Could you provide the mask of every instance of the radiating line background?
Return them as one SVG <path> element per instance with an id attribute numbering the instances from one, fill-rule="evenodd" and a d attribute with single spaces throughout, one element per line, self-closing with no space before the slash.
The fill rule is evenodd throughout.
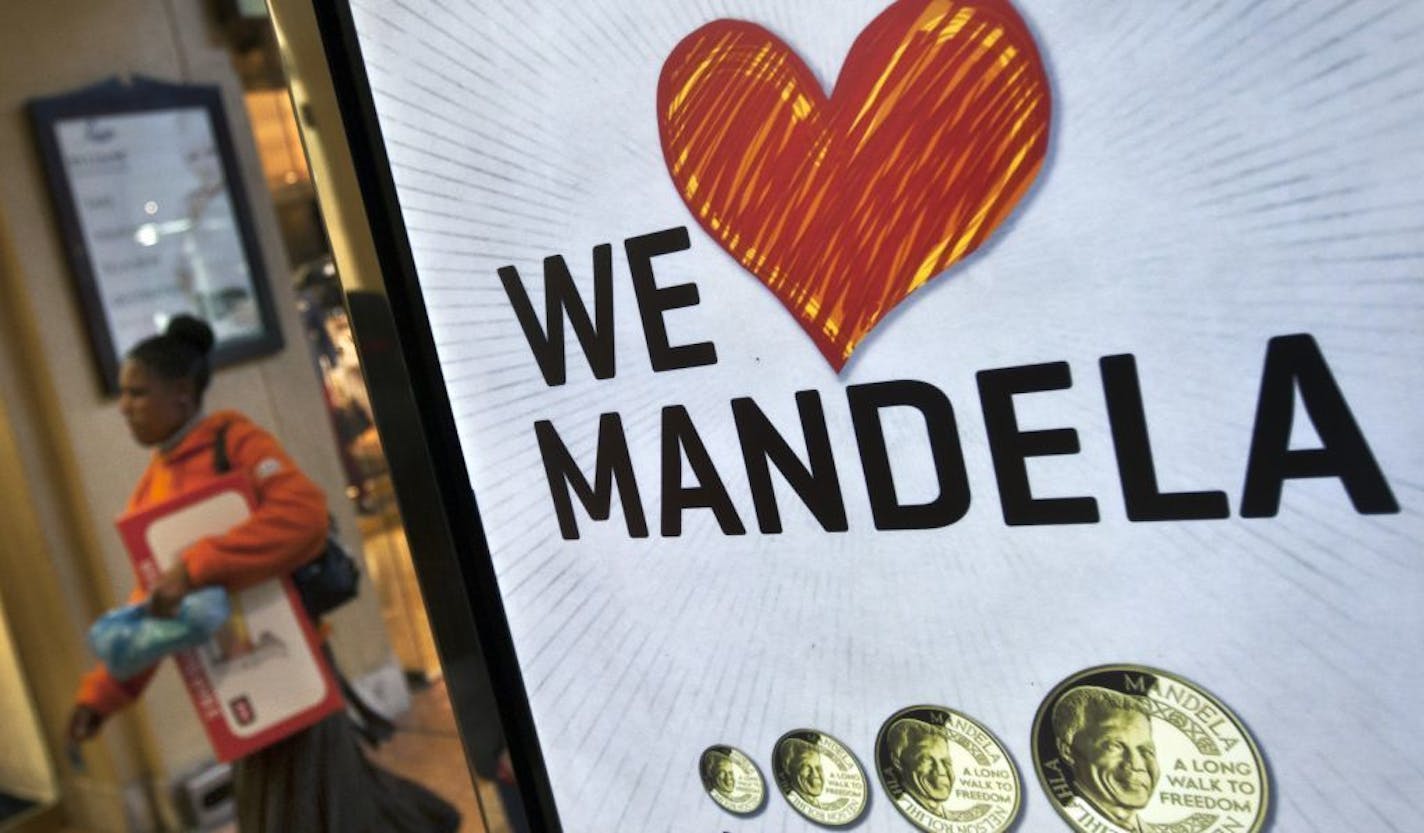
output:
<path id="1" fill-rule="evenodd" d="M 683 36 L 718 16 L 750 19 L 784 38 L 829 87 L 853 38 L 885 4 L 860 0 L 580 0 L 536 5 L 510 0 L 352 0 L 403 211 L 565 829 L 572 831 L 810 830 L 775 794 L 759 819 L 728 817 L 700 792 L 697 756 L 713 742 L 740 746 L 769 774 L 771 743 L 786 730 L 807 725 L 833 733 L 868 763 L 879 722 L 905 705 L 937 701 L 977 717 L 1002 737 L 1025 774 L 1024 831 L 1062 829 L 1030 770 L 1029 731 L 1039 700 L 1056 681 L 1083 667 L 1113 660 L 1152 663 L 1200 682 L 1233 707 L 1254 732 L 1272 766 L 1278 831 L 1416 830 L 1414 796 L 1424 776 L 1424 730 L 1415 707 L 1424 684 L 1424 562 L 1419 505 L 1424 493 L 1421 306 L 1424 294 L 1424 3 L 1380 0 L 1226 0 L 1190 4 L 1021 1 L 1054 83 L 1055 141 L 1037 187 L 993 241 L 895 312 L 837 377 L 773 297 L 700 231 L 678 198 L 660 157 L 654 103 L 660 63 Z M 724 538 L 708 512 L 690 513 L 680 539 L 629 541 L 619 522 L 581 522 L 581 541 L 560 539 L 531 427 L 550 418 L 579 459 L 591 462 L 599 412 L 622 413 L 651 524 L 658 525 L 659 409 L 687 405 L 749 528 L 756 528 L 727 402 L 749 394 L 795 438 L 795 390 L 822 392 L 852 531 L 828 536 L 781 487 L 785 535 Z M 1266 340 L 1297 331 L 1316 336 L 1404 509 L 1400 516 L 1357 516 L 1336 481 L 1290 482 L 1277 519 L 1134 525 L 1125 521 L 1096 362 L 1103 354 L 1135 353 L 1164 489 L 1224 488 L 1237 509 Z M 932 381 L 953 399 L 974 489 L 970 515 L 940 532 L 876 534 L 871 523 L 842 388 L 896 377 Z M 979 369 L 1054 360 L 1071 362 L 1073 389 L 1019 398 L 1024 428 L 1076 427 L 1083 453 L 1030 463 L 1036 494 L 1096 496 L 1104 521 L 1093 526 L 1009 529 L 1002 524 L 973 377 Z M 544 256 L 564 253 L 585 292 L 591 288 L 591 246 L 614 243 L 618 378 L 595 382 L 571 340 L 569 384 L 545 387 L 495 274 L 515 264 L 543 309 L 538 279 Z M 697 282 L 703 303 L 668 315 L 673 342 L 715 341 L 716 367 L 652 373 L 620 249 L 623 238 L 686 224 L 693 249 L 655 260 L 660 283 Z M 889 420 L 901 495 L 929 497 L 922 424 Z M 877 787 L 864 830 L 907 830 Z"/>

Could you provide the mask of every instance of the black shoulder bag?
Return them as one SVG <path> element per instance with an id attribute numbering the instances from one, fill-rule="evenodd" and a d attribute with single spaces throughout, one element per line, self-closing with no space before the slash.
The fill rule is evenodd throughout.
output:
<path id="1" fill-rule="evenodd" d="M 355 598 L 357 594 L 360 575 L 355 559 L 348 553 L 336 537 L 334 527 L 329 530 L 324 550 L 311 561 L 296 569 L 291 576 L 305 609 L 311 618 L 315 620 Z M 214 470 L 220 474 L 229 473 L 232 468 L 226 445 L 227 424 L 217 428 L 214 452 Z"/>

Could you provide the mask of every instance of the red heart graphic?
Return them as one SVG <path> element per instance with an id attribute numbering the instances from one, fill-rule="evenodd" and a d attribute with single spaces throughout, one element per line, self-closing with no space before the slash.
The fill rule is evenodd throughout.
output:
<path id="1" fill-rule="evenodd" d="M 996 229 L 1034 182 L 1048 147 L 1051 101 L 1047 77 L 1030 31 L 1008 0 L 898 0 L 877 17 L 856 39 L 829 99 L 799 56 L 769 31 L 745 21 L 719 20 L 697 29 L 675 48 L 663 66 L 658 89 L 659 126 L 665 161 L 680 194 L 702 227 L 782 301 L 838 372 L 860 341 L 904 298 L 974 250 Z"/>

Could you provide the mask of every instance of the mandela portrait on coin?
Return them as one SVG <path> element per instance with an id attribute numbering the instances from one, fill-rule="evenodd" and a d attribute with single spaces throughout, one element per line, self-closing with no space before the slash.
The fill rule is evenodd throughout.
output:
<path id="1" fill-rule="evenodd" d="M 817 804 L 824 788 L 824 781 L 821 753 L 815 746 L 798 738 L 787 738 L 781 748 L 777 763 L 781 776 L 782 783 L 790 785 L 791 789 L 804 800 L 813 805 Z"/>
<path id="2" fill-rule="evenodd" d="M 1089 685 L 1072 689 L 1062 696 L 1052 710 L 1052 724 L 1057 752 L 1068 767 L 1075 792 L 1103 815 L 1127 830 L 1142 830 L 1137 815 L 1150 801 L 1160 775 L 1148 707 L 1139 697 Z"/>
<path id="3" fill-rule="evenodd" d="M 756 813 L 763 805 L 766 794 L 764 782 L 754 762 L 738 749 L 724 745 L 714 745 L 705 750 L 699 760 L 698 770 L 702 784 L 708 795 L 719 807 L 736 815 L 750 815 Z"/>
<path id="4" fill-rule="evenodd" d="M 942 729 L 924 721 L 906 717 L 891 723 L 886 736 L 890 767 L 896 773 L 899 782 L 915 803 L 936 816 L 945 817 L 944 803 L 950 798 L 953 786 L 953 769 L 948 738 Z"/>
<path id="5" fill-rule="evenodd" d="M 725 797 L 732 797 L 736 787 L 736 778 L 734 766 L 728 754 L 714 748 L 707 751 L 703 758 L 703 767 L 702 774 L 704 787 L 710 791 L 715 791 Z"/>

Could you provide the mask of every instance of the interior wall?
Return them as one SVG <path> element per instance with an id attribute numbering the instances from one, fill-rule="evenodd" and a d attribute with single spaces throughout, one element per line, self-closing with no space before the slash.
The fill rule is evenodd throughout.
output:
<path id="1" fill-rule="evenodd" d="M 97 556 L 81 557 L 82 552 L 96 553 L 90 519 L 63 499 L 64 471 L 73 469 L 70 450 L 50 427 L 58 422 L 58 405 L 47 375 L 31 360 L 26 346 L 39 343 L 39 323 L 20 283 L 20 257 L 0 213 L 0 541 L 0 592 L 14 636 L 19 664 L 35 701 L 52 761 L 59 762 L 65 814 L 76 824 L 97 832 L 127 830 L 125 786 L 136 787 L 139 799 L 144 797 L 143 777 L 153 756 L 151 738 L 132 713 L 114 718 L 100 739 L 87 746 L 82 769 L 62 758 L 71 693 L 89 660 L 82 636 L 93 611 L 103 609 L 106 580 Z"/>
<path id="2" fill-rule="evenodd" d="M 326 492 L 345 537 L 354 541 L 356 528 L 330 426 L 289 285 L 290 268 L 251 139 L 238 81 L 227 51 L 208 19 L 208 4 L 192 0 L 49 0 L 43 3 L 8 3 L 0 33 L 0 169 L 6 173 L 0 195 L 0 225 L 12 243 L 0 301 L 23 326 L 8 329 L 0 341 L 0 362 L 14 372 L 0 375 L 0 392 L 10 407 L 23 474 L 59 597 L 51 633 L 82 658 L 81 633 L 95 615 L 126 596 L 133 582 L 127 558 L 112 525 L 148 458 L 130 439 L 113 403 L 101 389 L 24 106 L 29 98 L 63 92 L 120 74 L 141 74 L 168 81 L 216 84 L 221 88 L 242 172 L 240 186 L 247 189 L 286 348 L 277 355 L 218 371 L 208 398 L 208 409 L 238 408 L 269 429 Z M 185 772 L 211 755 L 177 675 L 169 667 L 158 676 L 140 708 L 149 727 L 138 730 L 147 760 L 114 764 L 118 779 L 132 778 L 137 768 L 161 779 Z M 367 593 L 336 616 L 333 643 L 347 674 L 357 676 L 386 663 L 391 653 L 373 594 Z M 42 712 L 54 743 L 54 712 L 63 712 L 78 675 L 65 668 L 69 689 L 61 692 L 51 683 L 36 697 L 65 701 Z M 22 658 L 26 640 L 42 638 L 17 626 Z M 66 796 L 75 775 L 65 764 Z"/>

